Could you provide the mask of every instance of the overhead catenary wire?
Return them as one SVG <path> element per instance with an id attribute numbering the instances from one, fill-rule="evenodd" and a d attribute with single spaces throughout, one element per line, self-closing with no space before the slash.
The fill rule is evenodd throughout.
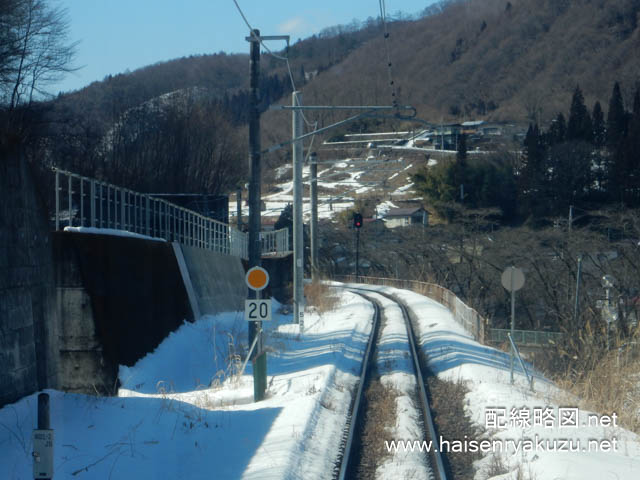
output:
<path id="1" fill-rule="evenodd" d="M 381 17 L 381 21 L 383 29 L 384 40 L 386 55 L 387 63 L 387 67 L 389 86 L 391 90 L 392 104 L 394 107 L 398 107 L 398 103 L 393 75 L 392 65 L 389 44 L 389 37 L 390 35 L 388 31 L 386 19 L 386 7 L 385 0 L 379 0 L 380 13 Z"/>
<path id="2" fill-rule="evenodd" d="M 293 91 L 297 91 L 290 64 L 288 57 L 277 55 L 266 45 L 260 37 L 258 37 L 260 44 L 267 52 L 271 56 L 286 63 L 289 78 L 291 85 Z M 238 11 L 249 30 L 251 36 L 254 36 L 254 30 L 241 8 L 237 0 L 233 0 L 234 3 Z M 317 130 L 318 122 L 310 122 L 306 117 L 302 111 L 300 111 L 302 118 L 308 127 L 312 128 L 313 131 Z M 311 147 L 315 135 L 312 137 L 305 161 L 307 161 L 311 151 Z"/>

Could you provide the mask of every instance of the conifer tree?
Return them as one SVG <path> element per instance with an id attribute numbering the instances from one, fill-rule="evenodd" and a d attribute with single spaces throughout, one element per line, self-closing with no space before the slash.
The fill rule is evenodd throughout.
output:
<path id="1" fill-rule="evenodd" d="M 592 115 L 593 133 L 593 142 L 595 146 L 600 148 L 604 146 L 606 141 L 606 130 L 604 118 L 604 114 L 599 101 L 596 101 L 594 106 Z"/>
<path id="2" fill-rule="evenodd" d="M 613 88 L 612 94 L 609 103 L 609 108 L 607 117 L 606 140 L 607 145 L 612 153 L 618 148 L 625 135 L 626 125 L 626 116 L 624 108 L 620 86 L 618 82 L 616 82 Z"/>
<path id="3" fill-rule="evenodd" d="M 529 126 L 524 143 L 524 156 L 520 170 L 518 190 L 522 200 L 521 204 L 525 212 L 531 212 L 536 216 L 542 213 L 542 204 L 539 200 L 545 196 L 545 164 L 544 160 L 545 154 L 540 132 L 537 124 Z"/>
<path id="4" fill-rule="evenodd" d="M 546 135 L 546 142 L 549 146 L 564 142 L 566 137 L 567 127 L 564 115 L 562 113 L 558 113 L 556 117 L 552 122 Z"/>
<path id="5" fill-rule="evenodd" d="M 606 163 L 607 187 L 607 191 L 612 201 L 620 202 L 624 201 L 627 179 L 626 177 L 628 169 L 626 165 L 625 144 L 627 129 L 627 115 L 624 108 L 620 86 L 617 81 L 614 86 L 609 104 L 609 110 L 607 118 L 607 145 L 609 153 Z"/>
<path id="6" fill-rule="evenodd" d="M 591 118 L 584 102 L 584 97 L 579 86 L 576 86 L 572 100 L 567 128 L 566 139 L 569 140 L 583 140 L 588 142 L 592 142 L 593 131 Z"/>

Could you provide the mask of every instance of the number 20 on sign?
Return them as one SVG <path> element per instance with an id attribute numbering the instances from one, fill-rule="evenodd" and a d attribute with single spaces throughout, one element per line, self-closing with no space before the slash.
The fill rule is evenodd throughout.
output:
<path id="1" fill-rule="evenodd" d="M 267 299 L 261 300 L 247 299 L 245 302 L 245 308 L 244 312 L 245 316 L 245 320 L 250 321 L 268 321 L 272 320 L 271 309 L 271 300 Z"/>

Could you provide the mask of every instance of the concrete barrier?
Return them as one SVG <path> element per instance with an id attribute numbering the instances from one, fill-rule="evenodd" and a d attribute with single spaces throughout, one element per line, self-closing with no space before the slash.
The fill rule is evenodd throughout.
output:
<path id="1" fill-rule="evenodd" d="M 130 366 L 156 348 L 163 339 L 186 320 L 194 320 L 171 243 L 115 236 L 62 232 L 55 232 L 53 236 L 56 269 L 60 326 L 60 387 L 67 391 L 109 394 L 117 389 L 117 371 L 120 364 Z"/>
<path id="2" fill-rule="evenodd" d="M 244 280 L 245 272 L 240 258 L 190 246 L 174 244 L 174 248 L 179 265 L 181 263 L 180 256 L 182 254 L 188 275 L 184 280 L 187 290 L 192 289 L 191 297 L 195 300 L 196 305 L 191 307 L 193 311 L 202 315 L 209 314 L 216 314 L 227 311 L 242 311 L 244 307 L 244 301 L 247 297 L 247 287 Z"/>
<path id="3" fill-rule="evenodd" d="M 200 315 L 242 310 L 247 293 L 242 262 L 239 258 L 203 249 L 137 238 L 70 232 L 56 232 L 53 236 L 57 275 L 57 284 L 60 325 L 60 387 L 67 391 L 89 393 L 112 394 L 117 391 L 117 376 L 119 364 L 130 366 L 156 348 L 167 335 L 179 327 L 185 320 L 192 321 Z"/>

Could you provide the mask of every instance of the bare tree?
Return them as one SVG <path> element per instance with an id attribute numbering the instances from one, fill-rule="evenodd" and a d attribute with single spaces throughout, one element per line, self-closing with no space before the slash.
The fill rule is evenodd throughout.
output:
<path id="1" fill-rule="evenodd" d="M 63 75 L 77 69 L 73 63 L 78 42 L 68 43 L 69 29 L 69 22 L 66 9 L 51 5 L 45 0 L 3 0 L 0 6 L 0 23 L 2 30 L 0 37 L 0 82 L 4 102 L 11 111 L 22 104 L 31 104 L 37 95 L 45 95 L 47 86 L 61 79 Z"/>

